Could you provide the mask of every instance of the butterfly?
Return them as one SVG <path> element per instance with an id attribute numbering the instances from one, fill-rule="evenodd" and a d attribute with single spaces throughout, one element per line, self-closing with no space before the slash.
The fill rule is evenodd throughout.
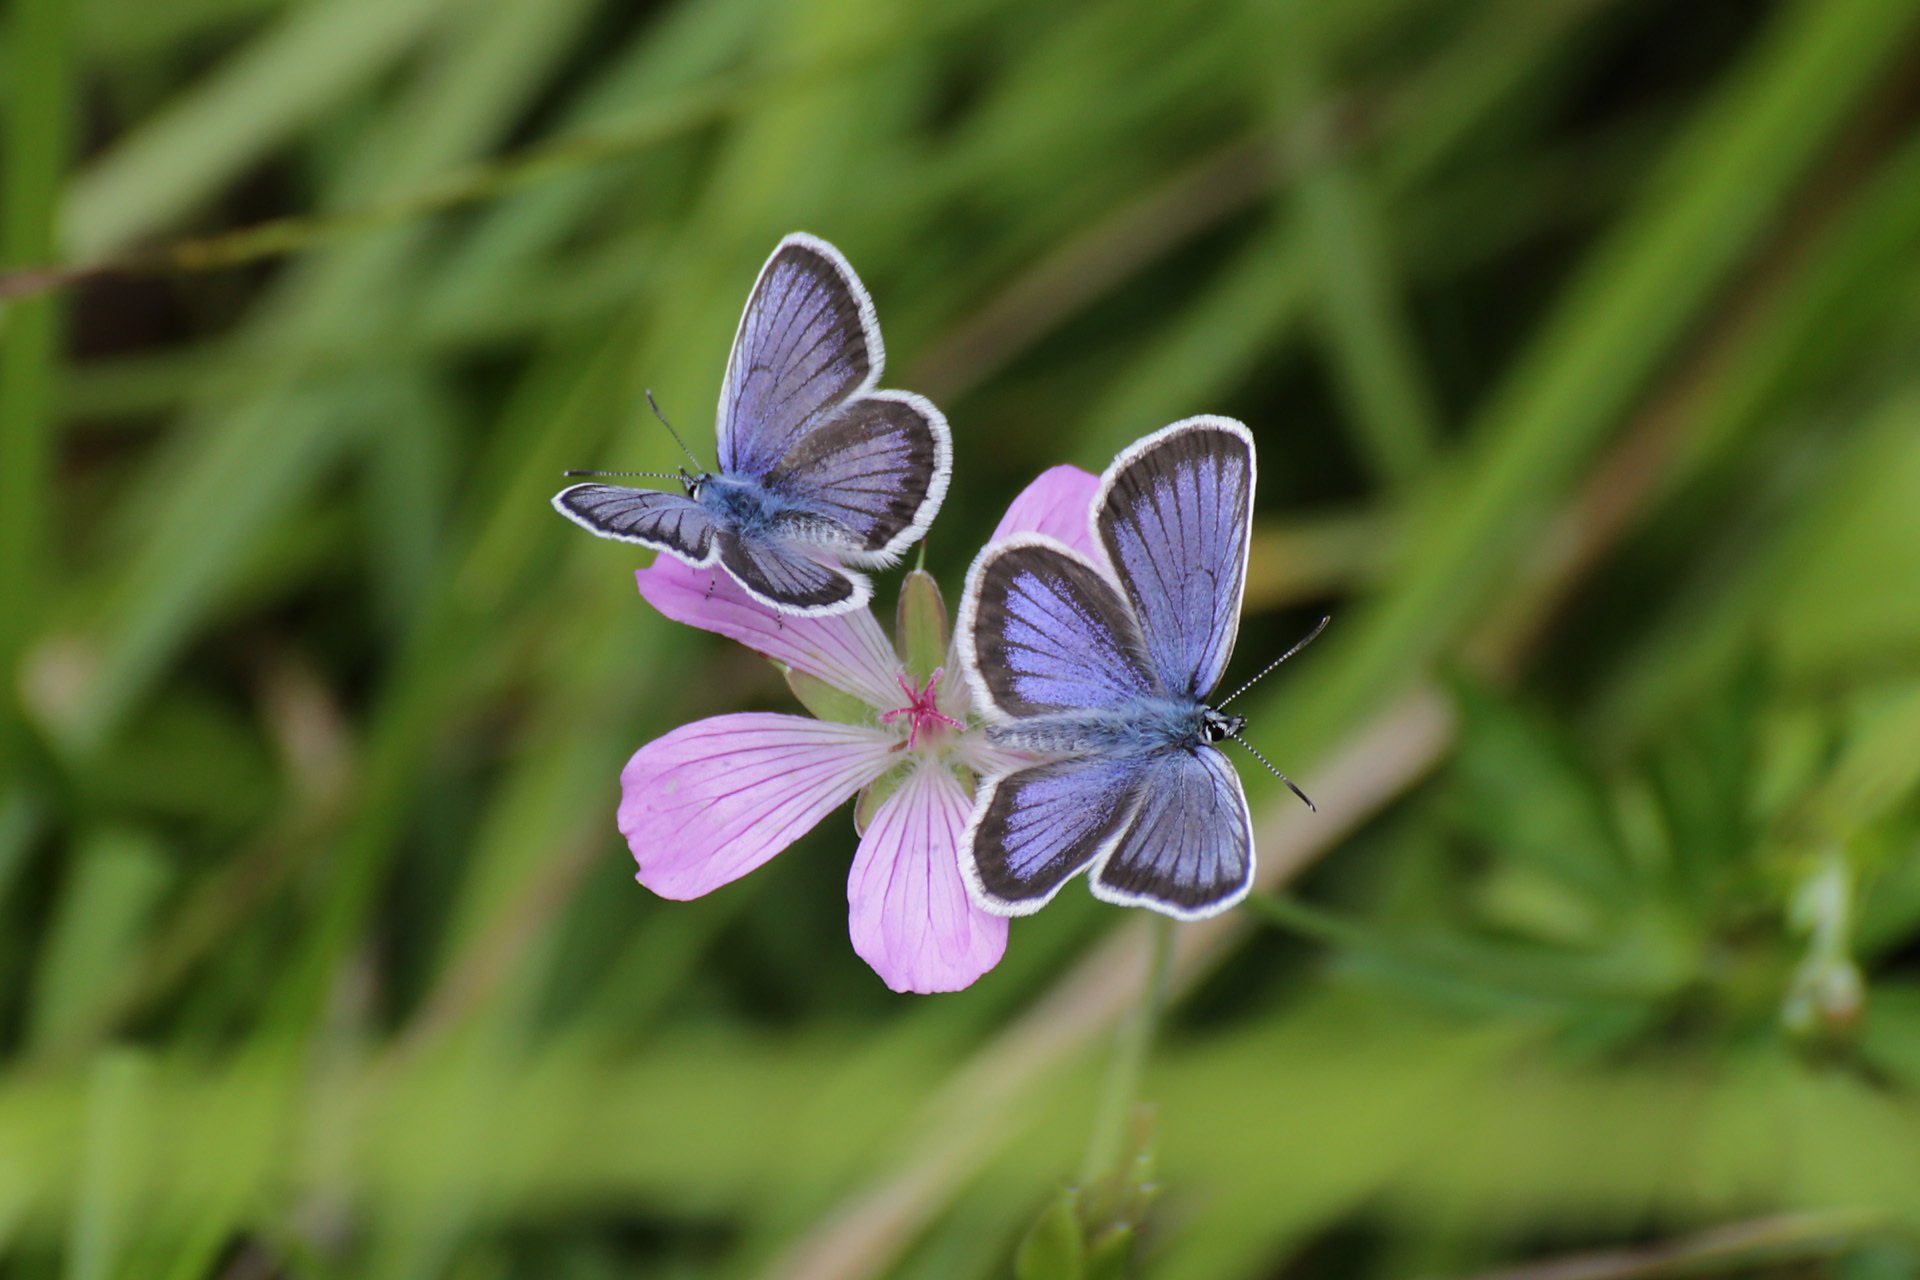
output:
<path id="1" fill-rule="evenodd" d="M 683 494 L 590 483 L 565 488 L 552 499 L 559 513 L 599 536 L 654 547 L 702 568 L 718 565 L 752 598 L 788 615 L 823 615 L 858 609 L 871 599 L 871 582 L 856 569 L 887 567 L 927 531 L 945 496 L 951 473 L 951 438 L 945 417 L 930 401 L 909 392 L 876 389 L 885 354 L 871 298 L 843 255 L 825 240 L 797 232 L 782 239 L 762 268 L 740 320 L 721 389 L 717 422 L 718 469 L 680 471 Z"/>
<path id="2" fill-rule="evenodd" d="M 1221 710 L 1236 694 L 1209 705 L 1233 651 L 1245 583 L 1255 471 L 1254 441 L 1246 426 L 1229 418 L 1187 418 L 1139 440 L 1119 455 L 1103 476 L 1090 512 L 1096 559 L 1041 534 L 990 545 L 970 568 L 959 616 L 960 658 L 992 740 L 1034 761 L 982 780 L 961 846 L 962 870 L 979 905 L 1003 916 L 1035 912 L 1078 872 L 1089 870 L 1092 893 L 1114 903 L 1145 906 L 1186 920 L 1210 916 L 1241 900 L 1253 884 L 1254 852 L 1248 803 L 1237 774 L 1216 744 L 1241 735 L 1245 718 Z M 1318 635 L 1318 628 L 1267 668 L 1268 672 Z"/>

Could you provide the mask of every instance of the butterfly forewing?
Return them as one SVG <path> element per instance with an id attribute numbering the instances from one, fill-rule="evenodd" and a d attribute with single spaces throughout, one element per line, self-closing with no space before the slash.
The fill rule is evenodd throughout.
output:
<path id="1" fill-rule="evenodd" d="M 977 691 L 985 694 L 990 714 L 1015 719 L 1068 712 L 1122 708 L 1156 691 L 1127 606 L 1097 566 L 1047 538 L 1029 537 L 1003 543 L 984 552 L 970 572 L 961 625 L 966 647 L 962 654 Z"/>
<path id="2" fill-rule="evenodd" d="M 596 484 L 581 484 L 567 488 L 555 496 L 552 504 L 567 518 L 601 536 L 667 550 L 695 564 L 710 563 L 716 527 L 709 515 L 691 499 L 679 494 Z"/>
<path id="3" fill-rule="evenodd" d="M 1124 905 L 1146 905 L 1188 918 L 1214 914 L 1242 898 L 1250 886 L 1253 861 L 1251 828 L 1243 788 L 1234 770 L 1218 750 L 1205 746 L 1156 753 L 1144 768 L 1140 790 L 1142 800 L 1131 821 L 1093 875 L 1094 894 Z"/>
<path id="4" fill-rule="evenodd" d="M 720 469 L 726 473 L 761 476 L 774 469 L 808 431 L 824 423 L 848 398 L 875 385 L 885 357 L 870 297 L 843 256 L 827 242 L 798 233 L 785 238 L 765 264 L 744 310 L 721 390 L 717 428 Z"/>
<path id="5" fill-rule="evenodd" d="M 1154 672 L 1170 691 L 1203 698 L 1217 686 L 1227 667 L 1237 630 L 1245 579 L 1254 474 L 1253 444 L 1246 427 L 1229 419 L 1201 417 L 1174 424 L 1137 443 L 1115 462 L 1096 505 L 1096 530 L 1132 607 Z"/>

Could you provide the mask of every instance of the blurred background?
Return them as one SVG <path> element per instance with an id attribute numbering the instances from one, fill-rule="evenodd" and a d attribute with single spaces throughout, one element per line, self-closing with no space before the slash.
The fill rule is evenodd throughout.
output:
<path id="1" fill-rule="evenodd" d="M 1013 930 L 1006 962 L 964 994 L 895 997 L 848 948 L 844 883 L 854 835 L 843 811 L 762 872 L 693 904 L 651 898 L 612 825 L 619 767 L 638 745 L 689 718 L 793 703 L 766 662 L 652 614 L 632 589 L 644 553 L 587 537 L 547 507 L 563 467 L 672 467 L 644 387 L 700 446 L 745 291 L 780 234 L 806 228 L 840 244 L 874 292 L 891 356 L 886 383 L 928 393 L 954 422 L 957 475 L 926 560 L 949 591 L 1018 487 L 1058 461 L 1098 470 L 1133 437 L 1196 411 L 1243 417 L 1261 444 L 1259 523 L 1237 677 L 1331 612 L 1328 634 L 1245 701 L 1253 740 L 1321 804 L 1317 818 L 1250 768 L 1265 880 L 1253 903 L 1180 935 L 1169 1006 L 1141 1091 L 1156 1107 L 1116 1197 L 1137 1274 L 1159 1277 L 1920 1277 L 1920 4 L 1909 0 L 1366 0 L 1282 2 L 903 0 L 9 0 L 0 14 L 0 668 L 0 1277 L 1007 1276 L 1073 1276 L 1074 1181 L 1148 952 L 1141 920 L 1074 889 Z"/>

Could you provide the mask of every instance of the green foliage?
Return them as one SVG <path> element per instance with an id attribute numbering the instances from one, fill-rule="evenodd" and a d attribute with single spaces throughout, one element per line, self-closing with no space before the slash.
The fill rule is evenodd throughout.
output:
<path id="1" fill-rule="evenodd" d="M 1916 0 L 1641 6 L 1610 0 L 1363 0 L 1305 3 L 469 0 L 15 0 L 0 24 L 0 892 L 0 1273 L 13 1277 L 1081 1276 L 1467 1276 L 1547 1263 L 1577 1274 L 1914 1276 L 1920 1245 L 1920 293 Z M 696 449 L 751 273 L 779 234 L 802 227 L 840 243 L 874 292 L 890 355 L 885 383 L 930 394 L 954 423 L 955 484 L 916 569 L 877 584 L 915 678 L 947 662 L 950 593 L 1018 487 L 1059 461 L 1098 470 L 1128 440 L 1185 413 L 1229 412 L 1251 423 L 1264 461 L 1241 671 L 1331 611 L 1327 637 L 1244 700 L 1253 739 L 1322 803 L 1317 817 L 1248 769 L 1268 884 L 1232 918 L 1178 930 L 1178 975 L 1143 1076 L 1101 1060 L 1135 999 L 1127 916 L 1068 892 L 1013 931 L 1006 961 L 965 994 L 894 998 L 847 948 L 844 879 L 855 823 L 838 814 L 755 876 L 691 904 L 646 895 L 612 826 L 619 767 L 640 743 L 698 716 L 769 707 L 865 721 L 873 710 L 654 615 L 632 592 L 633 549 L 586 538 L 546 506 L 564 467 L 661 469 L 684 461 L 641 405 L 649 387 Z M 1428 694 L 1448 708 L 1433 737 L 1373 731 Z M 1150 1142 L 1120 1125 L 1135 1094 L 1157 1106 Z"/>
<path id="2" fill-rule="evenodd" d="M 1069 1187 L 1054 1198 L 1022 1239 L 1014 1255 L 1013 1268 L 1017 1280 L 1083 1280 L 1086 1275 L 1086 1246 L 1083 1227 L 1079 1218 L 1077 1193 Z"/>

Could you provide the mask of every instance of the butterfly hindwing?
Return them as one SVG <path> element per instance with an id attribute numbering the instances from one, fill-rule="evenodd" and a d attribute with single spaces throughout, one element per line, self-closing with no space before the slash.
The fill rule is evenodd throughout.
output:
<path id="1" fill-rule="evenodd" d="M 1251 435 L 1241 423 L 1219 417 L 1195 417 L 1157 431 L 1125 451 L 1109 469 L 1095 504 L 1095 530 L 1129 601 L 1155 674 L 1171 692 L 1203 698 L 1220 683 L 1232 651 L 1244 592 L 1255 465 Z"/>
<path id="2" fill-rule="evenodd" d="M 1250 888 L 1253 864 L 1251 824 L 1243 787 L 1225 756 L 1210 746 L 1156 752 L 1143 767 L 1141 801 L 1131 821 L 1091 877 L 1091 889 L 1098 897 L 1123 905 L 1144 905 L 1184 918 L 1199 918 L 1217 913 L 1239 901 Z"/>
<path id="3" fill-rule="evenodd" d="M 875 386 L 885 359 L 871 298 L 842 254 L 832 244 L 798 232 L 783 239 L 763 267 L 743 312 L 722 384 L 717 427 L 720 469 L 730 474 L 762 477 L 779 465 L 805 434 L 827 421 L 850 398 Z"/>
<path id="4" fill-rule="evenodd" d="M 963 869 L 977 898 L 998 914 L 1028 914 L 1046 903 L 1069 878 L 1101 859 L 1139 801 L 1142 772 L 1137 761 L 1081 757 L 1024 768 L 983 783 L 968 830 L 961 840 Z"/>
<path id="5" fill-rule="evenodd" d="M 691 499 L 679 494 L 598 484 L 578 484 L 561 491 L 553 500 L 553 505 L 562 515 L 600 536 L 666 550 L 698 566 L 712 563 L 716 525 L 707 512 Z"/>
<path id="6" fill-rule="evenodd" d="M 774 539 L 722 531 L 716 535 L 719 562 L 747 593 L 779 611 L 804 616 L 829 614 L 862 607 L 871 597 L 871 583 L 863 576 L 850 573 Z"/>

